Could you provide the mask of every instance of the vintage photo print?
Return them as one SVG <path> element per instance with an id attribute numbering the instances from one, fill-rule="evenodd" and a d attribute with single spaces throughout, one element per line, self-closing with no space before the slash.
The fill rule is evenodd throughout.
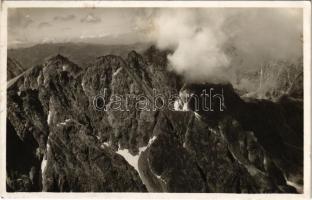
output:
<path id="1" fill-rule="evenodd" d="M 310 42 L 310 2 L 159 2 L 155 1 L 103 2 L 66 1 L 56 2 L 22 2 L 6 1 L 1 4 L 1 145 L 1 197 L 142 198 L 202 199 L 213 198 L 253 198 L 264 199 L 281 198 L 308 199 L 310 194 L 311 87 Z"/>

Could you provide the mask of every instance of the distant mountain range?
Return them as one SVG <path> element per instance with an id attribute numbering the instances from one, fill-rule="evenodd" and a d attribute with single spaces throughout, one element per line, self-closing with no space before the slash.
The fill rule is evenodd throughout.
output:
<path id="1" fill-rule="evenodd" d="M 89 62 L 100 56 L 112 54 L 124 57 L 126 56 L 128 52 L 134 49 L 140 53 L 142 52 L 150 46 L 150 44 L 144 43 L 139 43 L 127 45 L 109 45 L 101 44 L 79 43 L 48 43 L 44 44 L 40 44 L 29 47 L 21 48 L 8 49 L 8 57 L 20 62 L 25 70 L 36 65 L 42 64 L 44 61 L 52 55 L 55 55 L 59 53 L 67 57 L 71 60 L 76 63 L 83 68 L 87 66 Z M 12 72 L 12 74 L 8 74 L 8 77 L 12 77 L 16 72 Z"/>
<path id="2" fill-rule="evenodd" d="M 128 52 L 134 50 L 140 54 L 153 45 L 149 43 L 139 43 L 123 45 L 114 45 L 100 44 L 77 42 L 79 43 L 48 43 L 35 45 L 31 47 L 8 49 L 8 61 L 7 80 L 10 80 L 18 75 L 22 72 L 30 68 L 43 63 L 53 55 L 60 54 L 64 55 L 70 60 L 75 63 L 83 69 L 88 67 L 92 61 L 101 56 L 106 55 L 115 55 L 126 59 Z M 272 65 L 265 66 L 262 70 L 262 73 L 256 71 L 246 72 L 240 72 L 237 76 L 239 77 L 236 82 L 232 82 L 234 88 L 241 94 L 249 97 L 269 99 L 273 100 L 278 98 L 282 95 L 290 92 L 290 90 L 294 89 L 292 85 L 298 86 L 298 95 L 302 97 L 302 89 L 303 71 L 302 60 L 298 59 L 298 63 L 289 63 L 283 62 Z M 300 84 L 293 84 L 299 81 Z"/>

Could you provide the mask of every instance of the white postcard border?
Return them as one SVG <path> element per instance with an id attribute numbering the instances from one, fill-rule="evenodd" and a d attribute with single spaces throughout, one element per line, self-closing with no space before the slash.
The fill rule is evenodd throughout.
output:
<path id="1" fill-rule="evenodd" d="M 97 199 L 101 198 L 110 199 L 207 199 L 207 198 L 216 200 L 223 199 L 253 199 L 257 200 L 268 199 L 309 199 L 311 194 L 311 102 L 311 3 L 307 1 L 7 1 L 0 3 L 1 17 L 0 28 L 1 32 L 0 39 L 0 114 L 0 158 L 1 162 L 0 173 L 0 198 L 31 198 L 42 199 L 46 198 L 59 199 Z M 36 7 L 40 8 L 49 7 L 61 8 L 68 7 L 74 8 L 85 7 L 228 7 L 226 8 L 235 7 L 239 8 L 258 7 L 294 7 L 303 9 L 303 16 L 304 62 L 304 194 L 235 194 L 213 193 L 120 193 L 48 193 L 44 192 L 36 193 L 28 193 L 24 192 L 18 193 L 7 193 L 6 190 L 6 129 L 6 102 L 7 74 L 6 70 L 7 54 L 7 14 L 8 8 L 25 8 Z"/>

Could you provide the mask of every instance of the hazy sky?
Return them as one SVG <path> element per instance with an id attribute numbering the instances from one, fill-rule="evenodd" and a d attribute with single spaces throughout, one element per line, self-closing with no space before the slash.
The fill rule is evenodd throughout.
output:
<path id="1" fill-rule="evenodd" d="M 147 13 L 143 9 L 111 8 L 107 9 L 103 8 L 91 9 L 93 8 L 27 8 L 29 9 L 22 8 L 14 9 L 9 9 L 8 24 L 8 34 L 9 46 L 16 46 L 22 44 L 28 44 L 50 42 L 75 42 L 82 41 L 89 42 L 116 43 L 121 43 L 123 44 L 143 40 L 144 34 L 140 34 L 145 30 L 138 30 L 137 25 L 141 19 L 142 15 Z"/>
<path id="2" fill-rule="evenodd" d="M 227 80 L 232 77 L 237 71 L 256 70 L 264 64 L 273 63 L 280 61 L 295 62 L 302 57 L 303 37 L 302 39 L 303 21 L 302 9 L 298 8 L 166 8 L 27 8 L 9 9 L 8 29 L 9 47 L 23 47 L 41 43 L 82 42 L 100 44 L 128 44 L 142 42 L 153 42 L 161 49 L 170 49 L 174 52 L 168 56 L 170 66 L 177 72 L 184 75 L 187 79 L 200 81 L 210 79 Z"/>
<path id="3" fill-rule="evenodd" d="M 252 42 L 256 40 L 260 43 L 266 43 L 270 44 L 280 40 L 280 44 L 285 42 L 281 40 L 297 40 L 298 32 L 302 31 L 302 13 L 301 9 L 285 9 L 237 8 L 228 8 L 186 9 L 128 8 L 10 8 L 8 15 L 8 41 L 9 47 L 28 46 L 39 43 L 78 42 L 98 43 L 107 44 L 122 44 L 151 41 L 156 41 L 162 46 L 174 43 L 182 38 L 187 34 L 200 33 L 196 30 L 202 30 L 203 34 L 209 34 L 206 29 L 212 30 L 214 35 L 218 30 L 225 34 L 229 41 L 233 39 L 228 37 L 236 33 L 236 37 L 240 37 L 244 40 Z M 220 26 L 217 30 L 214 26 Z M 161 44 L 163 40 L 166 44 Z"/>

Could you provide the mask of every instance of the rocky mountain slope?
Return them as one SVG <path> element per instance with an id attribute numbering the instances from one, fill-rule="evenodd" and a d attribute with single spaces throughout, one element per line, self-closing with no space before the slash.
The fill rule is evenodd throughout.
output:
<path id="1" fill-rule="evenodd" d="M 132 51 L 124 58 L 112 55 L 98 57 L 87 69 L 75 64 L 65 57 L 60 55 L 53 57 L 42 64 L 33 67 L 11 83 L 7 92 L 7 191 L 109 192 L 221 192 L 244 193 L 275 193 L 279 192 L 290 193 L 302 192 L 303 178 L 303 107 L 302 100 L 289 96 L 284 96 L 276 102 L 260 100 L 240 99 L 230 84 L 184 84 L 180 76 L 166 70 L 167 63 L 166 54 L 152 47 L 141 54 Z M 162 94 L 178 93 L 199 94 L 201 90 L 213 88 L 224 92 L 224 111 L 214 112 L 194 109 L 194 101 L 187 102 L 187 110 L 162 109 L 149 111 L 136 109 L 136 102 L 121 100 L 123 107 L 119 111 L 112 109 L 114 102 L 109 97 L 127 94 L 138 96 L 143 94 L 151 101 L 152 88 Z M 105 99 L 100 103 L 107 111 L 94 109 L 94 97 L 106 93 Z"/>

